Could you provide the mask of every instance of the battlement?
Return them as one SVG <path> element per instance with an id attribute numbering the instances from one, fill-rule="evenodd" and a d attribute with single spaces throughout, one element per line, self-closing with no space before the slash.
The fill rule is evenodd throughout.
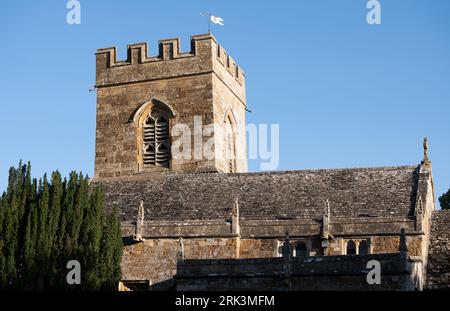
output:
<path id="1" fill-rule="evenodd" d="M 226 69 L 226 71 L 240 86 L 244 85 L 245 75 L 243 71 L 236 63 L 218 43 L 214 36 L 210 34 L 204 35 L 196 35 L 191 37 L 191 50 L 188 52 L 180 52 L 180 38 L 158 40 L 158 55 L 153 57 L 149 56 L 149 48 L 147 43 L 129 44 L 127 50 L 127 60 L 117 60 L 117 51 L 116 47 L 98 49 L 96 55 L 97 79 L 97 87 L 121 84 L 132 82 L 161 79 L 186 75 L 191 75 L 215 72 L 217 62 Z"/>
<path id="2" fill-rule="evenodd" d="M 233 58 L 229 55 L 227 53 L 223 47 L 219 45 L 218 46 L 217 50 L 218 50 L 217 56 L 217 60 L 227 69 L 227 71 L 239 81 L 243 81 L 242 80 L 244 74 L 242 70 L 236 63 Z"/>

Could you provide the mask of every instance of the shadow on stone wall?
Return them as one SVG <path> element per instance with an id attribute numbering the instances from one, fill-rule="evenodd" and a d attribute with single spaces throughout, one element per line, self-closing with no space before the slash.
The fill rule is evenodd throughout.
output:
<path id="1" fill-rule="evenodd" d="M 228 291 L 232 290 L 245 291 L 269 291 L 348 290 L 371 291 L 404 291 L 415 290 L 411 272 L 411 262 L 398 254 L 381 254 L 362 256 L 330 256 L 326 257 L 290 258 L 235 259 L 223 260 L 179 260 L 177 266 L 177 274 L 173 279 L 149 286 L 149 290 L 156 291 L 166 290 L 179 291 Z M 367 269 L 367 263 L 372 260 L 377 260 L 381 267 L 381 285 L 370 285 L 367 281 L 367 275 L 371 269 Z"/>

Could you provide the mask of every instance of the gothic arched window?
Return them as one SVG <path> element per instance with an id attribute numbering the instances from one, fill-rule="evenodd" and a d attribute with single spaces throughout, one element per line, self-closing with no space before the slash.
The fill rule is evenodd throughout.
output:
<path id="1" fill-rule="evenodd" d="M 353 240 L 349 240 L 347 243 L 346 254 L 349 255 L 355 255 L 357 254 L 356 249 L 356 244 Z"/>
<path id="2" fill-rule="evenodd" d="M 296 253 L 296 257 L 308 257 L 309 255 L 309 251 L 307 247 L 304 243 L 300 242 L 296 245 L 296 250 L 295 248 Z"/>
<path id="3" fill-rule="evenodd" d="M 227 167 L 227 172 L 232 173 L 236 171 L 236 162 L 235 141 L 235 134 L 234 125 L 232 120 L 230 116 L 229 115 L 226 119 L 225 148 L 225 156 Z"/>
<path id="4" fill-rule="evenodd" d="M 143 126 L 143 163 L 144 167 L 160 166 L 161 167 L 169 168 L 170 162 L 169 119 L 169 115 L 165 111 L 158 109 L 152 109 L 145 120 Z"/>

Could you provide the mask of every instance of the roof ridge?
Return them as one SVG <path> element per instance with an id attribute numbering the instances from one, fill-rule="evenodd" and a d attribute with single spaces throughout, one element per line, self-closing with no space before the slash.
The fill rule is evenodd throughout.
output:
<path id="1" fill-rule="evenodd" d="M 266 175 L 285 174 L 323 172 L 353 171 L 382 171 L 380 170 L 389 171 L 411 169 L 418 169 L 421 165 L 404 165 L 402 166 L 393 166 L 375 167 L 371 167 L 335 168 L 321 168 L 315 169 L 293 170 L 265 171 L 254 172 L 236 173 L 230 173 L 208 172 L 197 172 L 199 173 L 191 172 L 186 173 L 180 172 L 167 172 L 165 175 L 169 177 L 174 176 L 202 176 L 206 175 L 227 176 L 235 176 Z"/>

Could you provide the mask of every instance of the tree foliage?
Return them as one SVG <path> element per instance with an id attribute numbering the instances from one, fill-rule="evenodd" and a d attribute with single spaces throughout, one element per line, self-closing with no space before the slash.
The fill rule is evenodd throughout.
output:
<path id="1" fill-rule="evenodd" d="M 443 210 L 450 210 L 450 188 L 449 191 L 441 196 L 439 199 L 440 205 Z"/>
<path id="2" fill-rule="evenodd" d="M 49 181 L 46 174 L 38 181 L 32 178 L 30 164 L 20 163 L 18 167 L 10 169 L 7 189 L 0 198 L 0 289 L 43 290 L 47 289 L 62 290 L 116 290 L 120 277 L 120 264 L 122 253 L 122 242 L 119 222 L 115 211 L 109 214 L 105 212 L 103 205 L 103 196 L 101 188 L 90 188 L 88 176 L 72 172 L 68 179 L 63 179 L 58 171 L 52 173 Z M 66 280 L 67 271 L 66 264 L 72 260 L 78 260 L 81 265 L 81 285 L 69 285 Z"/>

